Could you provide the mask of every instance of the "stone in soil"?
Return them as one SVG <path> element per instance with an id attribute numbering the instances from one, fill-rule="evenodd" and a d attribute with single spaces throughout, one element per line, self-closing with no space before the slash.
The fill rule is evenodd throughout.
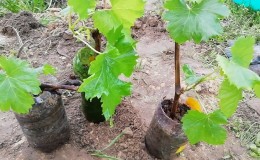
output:
<path id="1" fill-rule="evenodd" d="M 259 108 L 260 103 L 260 99 L 258 98 L 254 98 L 252 99 L 247 102 L 250 108 L 254 109 L 260 116 L 260 106 Z"/>

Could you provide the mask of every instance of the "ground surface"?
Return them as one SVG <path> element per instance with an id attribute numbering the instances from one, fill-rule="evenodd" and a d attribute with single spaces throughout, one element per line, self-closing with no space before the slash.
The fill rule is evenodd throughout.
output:
<path id="1" fill-rule="evenodd" d="M 131 79 L 133 83 L 133 94 L 125 99 L 118 108 L 114 120 L 114 127 L 111 129 L 108 122 L 97 124 L 90 123 L 86 121 L 80 109 L 80 96 L 78 93 L 63 91 L 63 99 L 70 125 L 71 131 L 71 138 L 69 142 L 52 153 L 46 154 L 31 148 L 28 144 L 12 112 L 4 113 L 0 112 L 0 160 L 22 159 L 26 160 L 51 159 L 59 160 L 66 159 L 82 159 L 86 160 L 99 159 L 90 155 L 89 151 L 103 148 L 108 145 L 110 141 L 120 134 L 123 130 L 127 130 L 128 134 L 121 137 L 110 149 L 106 151 L 107 154 L 121 159 L 138 160 L 150 160 L 155 159 L 148 155 L 144 143 L 144 135 L 151 120 L 155 109 L 160 101 L 165 97 L 172 98 L 174 93 L 174 81 L 173 76 L 174 72 L 174 44 L 165 30 L 163 24 L 158 16 L 151 16 L 160 13 L 159 1 L 154 0 L 150 0 L 146 8 L 147 12 L 150 16 L 145 17 L 138 21 L 137 29 L 134 30 L 133 34 L 139 42 L 137 45 L 137 51 L 140 57 L 137 68 Z M 31 62 L 36 67 L 48 63 L 56 67 L 58 71 L 56 78 L 50 77 L 44 80 L 54 83 L 61 82 L 69 78 L 72 73 L 71 64 L 75 52 L 83 45 L 65 33 L 67 26 L 66 21 L 60 17 L 59 12 L 53 12 L 40 15 L 35 15 L 37 20 L 47 16 L 59 17 L 53 22 L 44 27 L 33 29 L 20 35 L 23 43 L 27 43 L 25 46 L 21 57 Z M 195 146 L 190 146 L 176 159 L 183 160 L 208 160 L 231 159 L 246 160 L 253 159 L 248 156 L 247 148 L 240 146 L 240 139 L 236 138 L 234 133 L 231 131 L 224 146 L 211 146 L 201 143 Z M 192 43 L 187 43 L 181 47 L 182 52 L 181 63 L 188 63 L 199 74 L 206 74 L 211 72 L 212 68 L 205 61 L 206 57 L 205 54 L 208 49 L 206 45 L 199 46 Z M 199 98 L 204 107 L 204 111 L 209 112 L 217 107 L 216 95 L 219 82 L 217 79 L 198 86 L 197 90 L 199 94 L 189 93 Z M 255 99 L 249 94 L 240 106 L 238 113 L 233 119 L 242 118 L 242 120 L 246 119 L 250 122 L 259 122 L 259 99 Z M 0 53 L 7 54 L 17 52 L 20 45 L 15 35 L 11 36 L 0 34 Z M 157 12 L 149 12 L 154 9 Z M 226 129 L 233 129 L 231 126 Z"/>

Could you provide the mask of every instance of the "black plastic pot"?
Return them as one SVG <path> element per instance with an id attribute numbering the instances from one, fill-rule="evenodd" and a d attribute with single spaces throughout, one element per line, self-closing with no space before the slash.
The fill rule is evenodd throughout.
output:
<path id="1" fill-rule="evenodd" d="M 96 98 L 94 98 L 90 101 L 91 100 L 86 100 L 85 97 L 85 93 L 81 93 L 82 101 L 82 103 L 81 108 L 87 120 L 94 123 L 98 123 L 103 122 L 105 121 L 105 117 L 103 116 L 102 109 L 102 103 L 100 99 Z"/>
<path id="2" fill-rule="evenodd" d="M 181 128 L 181 124 L 177 121 L 173 120 L 166 115 L 162 107 L 172 106 L 171 105 L 172 101 L 170 100 L 164 100 L 158 107 L 155 112 L 151 123 L 148 129 L 145 137 L 145 141 L 146 147 L 150 154 L 156 157 L 157 158 L 168 160 L 172 160 L 176 157 L 176 153 L 179 148 L 187 143 L 187 139 L 183 132 Z"/>
<path id="3" fill-rule="evenodd" d="M 66 113 L 64 108 L 62 100 L 61 95 L 45 91 L 41 94 L 35 98 L 35 102 L 29 114 L 15 114 L 16 118 L 21 126 L 22 130 L 28 141 L 31 146 L 45 152 L 50 152 L 54 150 L 69 140 L 70 134 L 69 125 L 67 119 Z"/>

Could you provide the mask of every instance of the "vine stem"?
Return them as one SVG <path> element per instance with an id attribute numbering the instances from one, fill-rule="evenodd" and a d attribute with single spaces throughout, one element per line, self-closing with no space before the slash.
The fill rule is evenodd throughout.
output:
<path id="1" fill-rule="evenodd" d="M 215 69 L 214 71 L 209 74 L 205 76 L 200 80 L 191 86 L 188 87 L 183 90 L 183 92 L 187 92 L 193 89 L 198 85 L 205 81 L 206 80 L 210 80 L 208 78 L 213 75 L 216 71 Z M 215 79 L 214 77 L 213 80 Z"/>
<path id="2" fill-rule="evenodd" d="M 94 48 L 87 42 L 80 37 L 76 35 L 73 36 L 78 39 L 84 43 L 86 45 L 92 50 L 96 53 L 98 54 L 102 54 L 102 53 L 98 51 Z"/>
<path id="3" fill-rule="evenodd" d="M 92 38 L 94 39 L 95 43 L 95 49 L 100 52 L 101 52 L 101 35 L 98 29 L 97 29 L 93 31 L 92 34 Z"/>
<path id="4" fill-rule="evenodd" d="M 45 90 L 51 90 L 64 89 L 73 91 L 77 91 L 79 87 L 78 86 L 70 85 L 56 85 L 44 83 L 43 82 L 40 86 L 40 87 L 42 91 Z"/>
<path id="5" fill-rule="evenodd" d="M 176 117 L 176 114 L 179 103 L 179 99 L 182 93 L 181 85 L 180 80 L 180 46 L 176 41 L 175 43 L 175 92 L 173 104 L 171 110 L 171 115 L 170 115 L 172 119 Z"/>
<path id="6" fill-rule="evenodd" d="M 100 52 L 101 51 L 94 48 L 86 41 L 82 38 L 81 39 L 80 34 L 77 30 L 75 33 L 74 29 L 77 24 L 80 20 L 81 19 L 77 19 L 76 22 L 75 21 L 72 25 L 72 19 L 70 14 L 68 18 L 69 18 L 68 22 L 69 20 L 69 28 L 72 32 L 74 37 L 78 39 L 82 42 L 88 47 L 96 53 L 99 54 L 103 54 Z"/>

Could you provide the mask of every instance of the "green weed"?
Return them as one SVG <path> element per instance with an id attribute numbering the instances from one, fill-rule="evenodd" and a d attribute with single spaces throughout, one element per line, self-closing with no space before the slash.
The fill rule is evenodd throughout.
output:
<path id="1" fill-rule="evenodd" d="M 3 0 L 1 1 L 0 2 L 0 7 L 4 9 L 8 10 L 14 13 L 18 13 L 20 11 L 19 0 Z"/>
<path id="2" fill-rule="evenodd" d="M 226 4 L 229 8 L 231 12 L 230 16 L 222 20 L 223 30 L 223 34 L 219 36 L 216 36 L 208 42 L 207 42 L 203 45 L 206 49 L 208 51 L 201 53 L 200 57 L 205 64 L 209 66 L 216 66 L 217 64 L 215 60 L 217 54 L 216 53 L 223 55 L 225 54 L 225 49 L 227 46 L 227 41 L 231 40 L 235 40 L 237 37 L 244 36 L 250 36 L 255 37 L 256 41 L 260 43 L 260 11 L 253 11 L 252 9 L 237 5 L 231 0 L 224 0 Z"/>
<path id="3" fill-rule="evenodd" d="M 44 11 L 47 7 L 47 2 L 46 4 L 45 0 L 2 0 L 0 3 L 0 8 L 2 8 L 14 13 L 17 13 L 23 10 L 34 12 L 40 12 Z"/>
<path id="4" fill-rule="evenodd" d="M 45 10 L 46 9 L 46 5 L 44 0 L 24 0 L 20 2 L 21 8 L 24 10 L 28 10 L 34 12 L 41 12 Z"/>
<path id="5" fill-rule="evenodd" d="M 92 156 L 98 157 L 101 158 L 105 158 L 109 160 L 121 160 L 117 158 L 112 156 L 107 155 L 104 153 L 102 152 L 106 150 L 115 144 L 125 133 L 123 132 L 121 133 L 109 143 L 106 147 L 101 150 L 90 151 Z"/>
<path id="6" fill-rule="evenodd" d="M 232 0 L 225 0 L 226 3 L 229 7 L 231 11 L 231 14 L 227 19 L 223 20 L 224 30 L 224 34 L 220 37 L 217 39 L 221 42 L 229 39 L 234 39 L 239 36 L 251 36 L 255 37 L 257 41 L 260 41 L 260 11 L 253 11 L 252 9 L 241 6 L 238 5 L 232 2 Z"/>
<path id="7" fill-rule="evenodd" d="M 46 26 L 51 23 L 55 21 L 57 18 L 58 17 L 52 16 L 48 17 L 42 17 L 39 21 L 42 25 Z"/>

